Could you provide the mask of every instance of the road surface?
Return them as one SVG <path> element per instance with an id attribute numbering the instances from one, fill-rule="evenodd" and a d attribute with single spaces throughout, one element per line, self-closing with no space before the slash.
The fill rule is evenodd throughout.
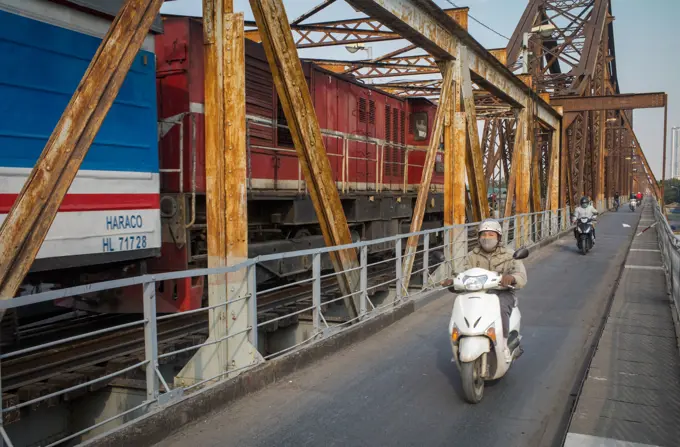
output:
<path id="1" fill-rule="evenodd" d="M 598 239 L 593 251 L 586 256 L 579 254 L 571 237 L 567 237 L 537 252 L 526 260 L 529 282 L 520 295 L 524 354 L 503 379 L 487 387 L 483 402 L 475 406 L 463 402 L 458 372 L 452 362 L 447 326 L 454 296 L 447 293 L 401 321 L 370 338 L 292 375 L 281 382 L 234 403 L 203 421 L 186 427 L 163 442 L 163 446 L 395 446 L 538 446 L 561 445 L 576 384 L 580 382 L 583 367 L 623 264 L 639 215 L 621 207 L 620 212 L 601 216 L 597 231 Z"/>

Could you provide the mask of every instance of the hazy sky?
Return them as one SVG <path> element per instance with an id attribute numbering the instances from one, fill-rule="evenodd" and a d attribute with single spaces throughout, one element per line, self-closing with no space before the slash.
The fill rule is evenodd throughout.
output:
<path id="1" fill-rule="evenodd" d="M 680 0 L 613 0 L 613 8 L 618 77 L 621 93 L 632 93 L 666 91 L 669 95 L 668 126 L 668 144 L 670 160 L 670 130 L 672 126 L 680 126 L 680 108 L 675 101 L 680 99 L 680 85 L 674 84 L 677 76 L 675 71 L 680 65 L 676 47 L 678 39 L 672 36 L 680 13 Z M 528 0 L 453 0 L 454 5 L 470 7 L 470 14 L 505 36 L 511 37 Z M 657 177 L 661 178 L 663 139 L 663 108 L 634 111 L 634 128 L 649 162 Z M 469 19 L 469 32 L 487 48 L 505 47 L 507 43 L 505 39 Z M 173 14 L 201 15 L 201 0 L 175 0 L 164 5 L 161 12 Z M 365 52 L 350 55 L 342 46 L 302 51 L 302 57 L 325 57 L 349 59 L 359 59 L 367 57 Z M 348 5 L 341 1 L 319 14 L 314 20 L 334 20 L 357 15 Z M 289 18 L 293 19 L 321 1 L 319 0 L 284 0 Z M 372 44 L 374 57 L 403 45 L 403 41 Z M 245 12 L 247 20 L 253 20 L 248 0 L 234 0 L 235 10 Z M 448 0 L 434 0 L 443 8 L 452 6 Z"/>

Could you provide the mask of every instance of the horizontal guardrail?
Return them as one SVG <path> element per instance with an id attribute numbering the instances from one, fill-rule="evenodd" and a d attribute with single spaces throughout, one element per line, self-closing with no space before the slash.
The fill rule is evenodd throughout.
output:
<path id="1" fill-rule="evenodd" d="M 658 203 L 654 203 L 654 213 L 657 224 L 657 231 L 659 244 L 666 273 L 668 285 L 676 314 L 676 321 L 680 321 L 680 239 L 674 233 L 667 219 Z"/>

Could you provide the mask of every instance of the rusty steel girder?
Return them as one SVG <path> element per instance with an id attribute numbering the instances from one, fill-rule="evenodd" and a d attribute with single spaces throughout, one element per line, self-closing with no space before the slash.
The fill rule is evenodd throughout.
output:
<path id="1" fill-rule="evenodd" d="M 469 53 L 469 67 L 473 82 L 516 107 L 526 107 L 532 99 L 536 104 L 536 114 L 538 118 L 552 128 L 557 128 L 560 120 L 559 114 L 528 86 L 518 78 L 493 55 L 469 35 L 457 22 L 447 15 L 431 0 L 346 0 L 350 5 L 385 24 L 391 29 L 437 58 L 444 60 L 455 59 L 457 45 L 464 45 Z"/>
<path id="2" fill-rule="evenodd" d="M 311 17 L 332 4 L 331 0 L 319 5 L 290 23 L 290 27 L 293 33 L 295 45 L 299 49 L 351 44 L 379 42 L 398 40 L 403 38 L 400 34 L 391 30 L 381 22 L 372 17 L 344 20 L 330 21 L 302 24 L 301 22 Z M 446 15 L 467 29 L 467 8 L 451 8 L 443 10 Z M 247 30 L 245 35 L 248 39 L 258 42 L 262 40 L 258 29 Z M 255 22 L 246 20 L 245 25 L 251 27 L 256 27 Z"/>
<path id="3" fill-rule="evenodd" d="M 666 106 L 666 93 L 659 92 L 657 93 L 647 93 L 625 94 L 583 97 L 567 96 L 551 97 L 551 105 L 556 106 L 558 105 L 563 107 L 565 112 L 578 112 L 593 111 L 616 110 L 625 110 L 651 108 L 658 108 Z"/>

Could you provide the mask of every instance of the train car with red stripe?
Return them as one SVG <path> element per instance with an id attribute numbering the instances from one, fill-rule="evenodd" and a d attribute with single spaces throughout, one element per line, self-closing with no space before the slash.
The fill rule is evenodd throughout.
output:
<path id="1" fill-rule="evenodd" d="M 159 19 L 133 61 L 129 72 L 55 218 L 20 293 L 24 294 L 119 277 L 141 271 L 142 262 L 159 257 L 161 249 L 160 181 L 158 147 L 155 49 L 153 33 L 161 31 Z M 104 13 L 105 9 L 114 14 L 122 1 L 102 2 L 106 8 L 96 11 L 80 8 L 76 3 L 35 0 L 0 0 L 0 52 L 3 60 L 0 74 L 0 222 L 4 221 L 107 31 L 112 17 Z"/>
<path id="2" fill-rule="evenodd" d="M 203 67 L 203 31 L 200 19 L 168 16 L 148 36 L 55 218 L 21 293 L 157 272 L 185 270 L 207 266 Z M 332 171 L 354 240 L 381 238 L 408 231 L 437 106 L 424 99 L 403 99 L 304 61 L 303 68 L 319 121 Z M 9 64 L 0 74 L 0 220 L 5 218 L 88 65 L 110 23 L 110 18 L 46 0 L 28 0 L 12 10 L 13 0 L 0 0 L 0 50 Z M 246 39 L 248 242 L 250 256 L 318 247 L 325 245 L 262 46 Z M 103 295 L 82 296 L 59 302 L 59 306 L 97 312 L 141 313 L 141 287 L 128 287 Z M 157 286 L 159 312 L 181 312 L 199 307 L 206 291 L 204 278 L 158 282 Z M 312 264 L 305 258 L 258 264 L 257 283 L 292 281 L 309 274 Z M 441 227 L 443 211 L 443 162 L 439 153 L 422 228 Z M 370 256 L 387 256 L 394 251 L 393 243 L 371 247 Z M 328 259 L 323 258 L 323 268 L 332 268 Z"/>

